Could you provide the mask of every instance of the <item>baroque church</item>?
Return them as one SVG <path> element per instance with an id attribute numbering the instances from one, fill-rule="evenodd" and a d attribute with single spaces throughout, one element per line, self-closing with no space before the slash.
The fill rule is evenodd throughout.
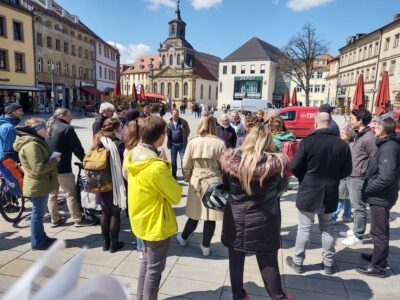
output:
<path id="1" fill-rule="evenodd" d="M 177 1 L 177 8 L 175 12 L 175 18 L 169 22 L 169 34 L 167 39 L 161 44 L 158 50 L 160 61 L 159 68 L 152 68 L 149 73 L 152 91 L 168 97 L 171 104 L 176 104 L 178 107 L 183 101 L 189 108 L 193 103 L 217 105 L 218 89 L 218 71 L 220 58 L 212 55 L 196 51 L 186 39 L 186 24 L 181 17 L 179 5 L 179 1 Z"/>

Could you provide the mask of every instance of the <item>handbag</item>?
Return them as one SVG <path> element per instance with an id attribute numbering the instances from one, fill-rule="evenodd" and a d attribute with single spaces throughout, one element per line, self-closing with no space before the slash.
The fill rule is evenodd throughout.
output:
<path id="1" fill-rule="evenodd" d="M 224 185 L 220 183 L 212 183 L 203 195 L 201 199 L 203 204 L 206 208 L 215 210 L 220 211 L 224 211 L 224 209 L 227 203 L 231 201 L 231 199 L 230 194 L 226 191 L 224 189 Z"/>

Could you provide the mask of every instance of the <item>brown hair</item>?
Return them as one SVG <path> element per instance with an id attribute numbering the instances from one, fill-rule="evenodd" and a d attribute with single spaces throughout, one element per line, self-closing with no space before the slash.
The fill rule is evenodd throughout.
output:
<path id="1" fill-rule="evenodd" d="M 249 131 L 250 131 L 250 129 L 258 125 L 262 122 L 259 116 L 255 114 L 251 114 L 253 115 L 246 116 L 244 120 L 244 125 L 246 130 Z"/>
<path id="2" fill-rule="evenodd" d="M 130 150 L 137 146 L 140 140 L 139 125 L 139 120 L 137 119 L 129 122 L 127 131 L 123 138 L 124 144 L 126 149 Z"/>
<path id="3" fill-rule="evenodd" d="M 202 117 L 198 126 L 197 133 L 199 136 L 212 135 L 216 135 L 216 126 L 217 122 L 215 118 L 211 115 L 207 115 L 209 116 L 204 116 Z"/>
<path id="4" fill-rule="evenodd" d="M 140 120 L 140 123 L 138 124 L 139 130 L 139 135 L 142 142 L 151 145 L 157 141 L 162 134 L 164 134 L 167 126 L 167 124 L 164 119 L 158 116 L 150 116 L 148 117 Z"/>
<path id="5" fill-rule="evenodd" d="M 115 118 L 109 118 L 107 119 L 106 119 L 100 131 L 95 135 L 91 149 L 91 150 L 95 150 L 100 148 L 101 143 L 100 142 L 100 138 L 105 137 L 113 139 L 115 136 L 114 131 L 119 128 L 121 124 L 119 120 Z"/>
<path id="6" fill-rule="evenodd" d="M 274 116 L 270 118 L 268 125 L 269 130 L 271 131 L 273 135 L 274 135 L 281 132 L 286 132 L 287 130 L 287 129 L 282 118 L 278 116 Z"/>
<path id="7" fill-rule="evenodd" d="M 34 127 L 42 123 L 45 123 L 45 120 L 41 118 L 37 117 L 32 117 L 34 118 L 31 118 L 25 121 L 25 125 L 32 127 Z"/>

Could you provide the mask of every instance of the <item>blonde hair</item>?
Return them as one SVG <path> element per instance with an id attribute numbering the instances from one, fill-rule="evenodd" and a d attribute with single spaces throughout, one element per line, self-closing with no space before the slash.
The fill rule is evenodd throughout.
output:
<path id="1" fill-rule="evenodd" d="M 31 118 L 25 121 L 25 125 L 32 127 L 34 127 L 42 123 L 45 123 L 45 120 L 41 118 L 37 117 L 32 117 L 34 118 Z"/>
<path id="2" fill-rule="evenodd" d="M 198 126 L 197 134 L 200 136 L 211 135 L 216 135 L 216 119 L 211 115 L 207 115 L 209 116 L 204 116 L 202 117 Z"/>
<path id="3" fill-rule="evenodd" d="M 269 162 L 274 155 L 280 160 L 281 166 L 281 174 L 283 174 L 284 163 L 282 158 L 276 155 L 277 148 L 273 140 L 272 133 L 262 125 L 254 126 L 247 135 L 242 145 L 235 152 L 241 151 L 241 161 L 239 166 L 237 175 L 245 192 L 249 195 L 252 195 L 252 191 L 251 184 L 253 180 L 260 157 L 265 156 L 265 168 L 263 168 L 263 172 L 259 180 L 260 187 L 261 187 L 270 170 L 270 166 Z"/>

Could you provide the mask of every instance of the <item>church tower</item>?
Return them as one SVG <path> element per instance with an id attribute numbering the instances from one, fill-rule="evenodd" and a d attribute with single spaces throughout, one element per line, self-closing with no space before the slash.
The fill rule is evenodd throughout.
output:
<path id="1" fill-rule="evenodd" d="M 177 8 L 175 12 L 175 19 L 174 19 L 169 22 L 169 37 L 167 38 L 175 39 L 173 38 L 178 38 L 184 40 L 185 40 L 185 34 L 186 24 L 181 18 L 179 5 L 180 1 L 178 0 L 177 3 Z"/>

